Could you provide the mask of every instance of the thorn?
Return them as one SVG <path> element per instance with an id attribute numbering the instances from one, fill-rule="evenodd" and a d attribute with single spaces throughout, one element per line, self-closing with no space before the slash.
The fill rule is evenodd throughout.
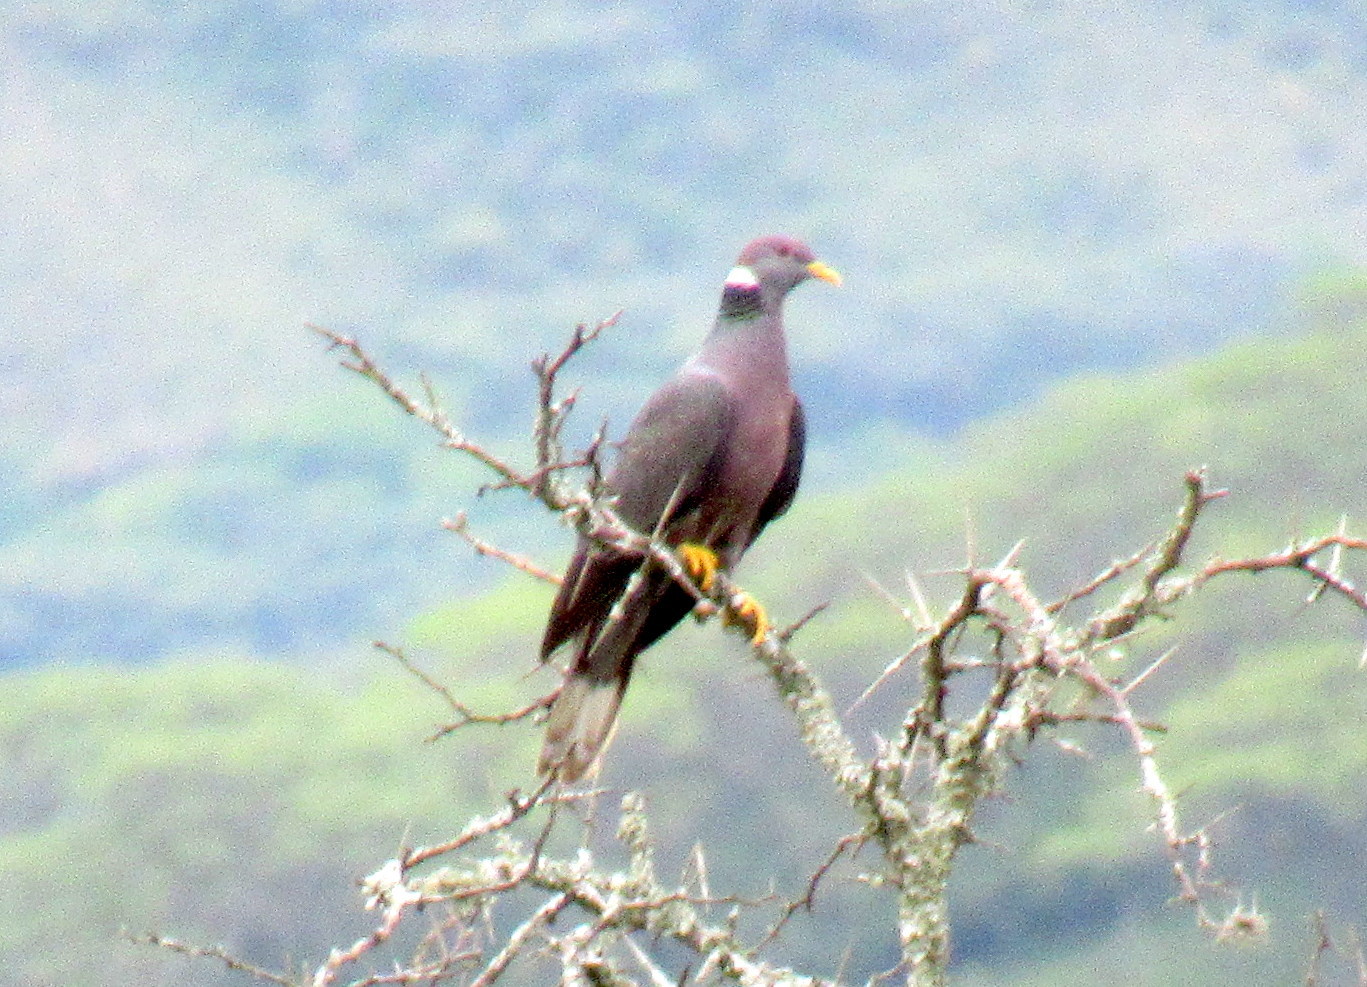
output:
<path id="1" fill-rule="evenodd" d="M 1003 569 L 1013 567 L 1018 557 L 1026 542 L 1025 539 L 1021 539 L 1014 545 L 994 568 Z"/>
<path id="2" fill-rule="evenodd" d="M 1119 690 L 1121 695 L 1127 696 L 1145 681 L 1178 650 L 1176 645 L 1163 653 L 1128 684 Z M 1367 658 L 1366 651 L 1363 658 Z"/>
<path id="3" fill-rule="evenodd" d="M 1055 737 L 1053 742 L 1063 753 L 1078 757 L 1087 761 L 1095 760 L 1094 756 L 1084 748 L 1073 742 L 1063 738 Z"/>
<path id="4" fill-rule="evenodd" d="M 912 621 L 912 614 L 910 610 L 899 602 L 895 596 L 874 577 L 867 573 L 861 573 L 861 578 L 865 581 L 866 585 L 894 609 L 902 619 L 908 622 Z"/>
<path id="5" fill-rule="evenodd" d="M 931 612 L 919 580 L 911 570 L 906 571 L 906 582 L 910 593 L 917 607 L 919 619 L 918 630 L 925 630 L 931 628 L 936 622 Z"/>

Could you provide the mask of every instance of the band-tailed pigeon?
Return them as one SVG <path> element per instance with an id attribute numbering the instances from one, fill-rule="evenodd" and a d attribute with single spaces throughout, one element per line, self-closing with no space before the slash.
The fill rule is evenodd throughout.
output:
<path id="1" fill-rule="evenodd" d="M 619 516 L 640 534 L 657 534 L 677 551 L 702 590 L 709 590 L 716 570 L 730 571 L 766 524 L 788 508 L 799 483 L 805 438 L 803 409 L 791 390 L 782 317 L 783 298 L 799 283 L 813 277 L 838 285 L 841 277 L 794 239 L 771 235 L 749 243 L 726 279 L 716 323 L 699 351 L 650 398 L 631 426 L 605 483 Z M 635 658 L 689 613 L 696 599 L 658 564 L 581 537 L 553 604 L 542 646 L 542 660 L 571 639 L 578 641 L 576 658 L 550 713 L 538 770 L 571 783 L 593 770 L 611 734 Z M 754 640 L 760 642 L 770 627 L 760 606 L 748 597 L 742 610 L 755 627 Z"/>

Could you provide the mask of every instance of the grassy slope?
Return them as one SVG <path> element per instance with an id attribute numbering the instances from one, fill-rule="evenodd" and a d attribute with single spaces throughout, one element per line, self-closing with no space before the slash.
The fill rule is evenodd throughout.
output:
<path id="1" fill-rule="evenodd" d="M 340 689 L 303 670 L 200 657 L 139 672 L 58 669 L 8 677 L 0 718 L 6 761 L 6 837 L 0 845 L 0 888 L 27 888 L 39 908 L 7 909 L 0 947 L 15 983 L 129 983 L 184 982 L 187 969 L 108 942 L 120 923 L 222 941 L 264 963 L 314 955 L 357 930 L 351 880 L 386 857 L 408 828 L 416 840 L 440 835 L 526 778 L 536 736 L 513 727 L 423 748 L 417 741 L 444 718 L 441 702 L 398 673 L 358 674 Z M 1022 979 L 1103 967 L 1137 985 L 1171 983 L 1174 968 L 1203 983 L 1279 982 L 1294 974 L 1304 953 L 1298 915 L 1317 904 L 1357 922 L 1355 880 L 1336 861 L 1365 850 L 1360 791 L 1367 755 L 1360 733 L 1360 622 L 1332 600 L 1301 613 L 1302 585 L 1273 579 L 1232 583 L 1209 600 L 1181 606 L 1170 638 L 1183 644 L 1145 710 L 1172 723 L 1163 748 L 1195 819 L 1240 802 L 1220 859 L 1257 890 L 1281 937 L 1274 948 L 1234 955 L 1192 944 L 1195 935 L 1163 912 L 1164 866 L 1143 832 L 1144 813 L 1125 759 L 1076 763 L 1042 749 L 983 820 L 983 836 L 1004 848 L 969 850 L 957 892 L 965 983 Z M 982 424 L 960 444 L 883 450 L 909 462 L 870 489 L 804 500 L 765 541 L 744 575 L 783 620 L 834 594 L 833 612 L 804 632 L 798 647 L 847 700 L 912 635 L 857 580 L 862 571 L 895 585 L 903 568 L 950 568 L 962 559 L 965 506 L 971 509 L 979 552 L 991 557 L 1025 534 L 1025 567 L 1046 584 L 1067 586 L 1161 530 L 1174 509 L 1182 470 L 1203 461 L 1232 495 L 1215 507 L 1195 555 L 1276 548 L 1287 534 L 1366 514 L 1367 397 L 1358 385 L 1367 370 L 1362 328 L 1341 324 L 1304 338 L 1244 346 L 1163 372 L 1072 381 L 1030 409 Z M 814 811 L 814 776 L 739 645 L 707 628 L 685 628 L 649 656 L 633 689 L 606 781 L 648 791 L 668 860 L 698 839 L 712 840 L 716 874 L 740 873 L 737 891 L 762 890 L 754 859 L 774 860 L 781 886 L 794 887 L 819 857 L 819 843 L 850 824 L 838 806 Z M 498 708 L 536 693 L 545 677 L 524 682 L 548 589 L 520 580 L 421 617 L 406 636 L 415 656 L 480 708 Z M 848 942 L 861 969 L 881 963 L 888 943 L 873 935 L 859 894 L 839 884 L 788 947 L 794 959 L 831 965 Z M 897 681 L 854 723 L 861 738 L 911 687 Z M 931 578 L 933 599 L 952 596 L 952 579 Z M 1134 664 L 1168 640 L 1135 644 Z"/>

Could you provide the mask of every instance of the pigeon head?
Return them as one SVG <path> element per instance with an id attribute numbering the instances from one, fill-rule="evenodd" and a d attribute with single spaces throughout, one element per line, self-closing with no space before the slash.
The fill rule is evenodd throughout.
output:
<path id="1" fill-rule="evenodd" d="M 780 299 L 799 283 L 813 277 L 838 286 L 841 282 L 840 275 L 832 268 L 818 260 L 810 249 L 799 241 L 785 236 L 771 235 L 754 240 L 744 248 L 725 282 L 726 289 L 736 289 L 740 292 L 760 292 L 773 299 Z"/>

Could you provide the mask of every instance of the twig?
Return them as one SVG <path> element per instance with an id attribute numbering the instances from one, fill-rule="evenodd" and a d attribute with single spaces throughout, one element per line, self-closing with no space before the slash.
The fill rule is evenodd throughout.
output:
<path id="1" fill-rule="evenodd" d="M 223 948 L 218 946 L 206 947 L 195 946 L 176 939 L 162 936 L 155 933 L 147 932 L 135 935 L 125 933 L 126 939 L 136 944 L 151 945 L 190 957 L 213 959 L 223 963 L 227 969 L 245 973 L 260 980 L 286 987 L 298 987 L 297 982 L 246 962 L 226 952 Z"/>
<path id="2" fill-rule="evenodd" d="M 408 414 L 435 429 L 444 439 L 443 446 L 471 456 L 513 486 L 529 488 L 532 482 L 501 459 L 478 444 L 467 439 L 456 427 L 436 403 L 430 385 L 424 384 L 428 394 L 428 404 L 423 404 L 415 400 L 378 367 L 355 339 L 318 326 L 309 327 L 334 345 L 346 350 L 351 356 L 341 361 L 344 367 L 373 382 L 401 408 Z"/>
<path id="3" fill-rule="evenodd" d="M 1206 564 L 1196 576 L 1194 582 L 1199 584 L 1217 576 L 1231 572 L 1261 572 L 1279 568 L 1301 569 L 1309 574 L 1322 585 L 1337 592 L 1362 610 L 1367 611 L 1367 595 L 1336 573 L 1337 562 L 1328 569 L 1318 566 L 1312 561 L 1314 556 L 1332 546 L 1337 554 L 1344 550 L 1367 551 L 1367 539 L 1349 537 L 1339 532 L 1311 540 L 1265 556 L 1226 561 L 1214 560 Z"/>
<path id="4" fill-rule="evenodd" d="M 392 897 L 385 905 L 383 920 L 372 932 L 356 941 L 347 950 L 334 950 L 326 962 L 317 969 L 311 982 L 312 987 L 327 987 L 335 982 L 339 970 L 344 966 L 356 961 L 376 947 L 388 941 L 398 927 L 406 910 L 418 901 L 417 896 Z"/>
<path id="5" fill-rule="evenodd" d="M 1043 710 L 1033 712 L 1030 716 L 1030 726 L 1059 725 L 1073 723 L 1103 723 L 1125 727 L 1126 721 L 1120 716 L 1115 714 L 1095 713 L 1062 713 Z M 1153 733 L 1165 733 L 1169 730 L 1166 725 L 1155 721 L 1135 720 L 1137 724 L 1142 730 Z"/>
<path id="6" fill-rule="evenodd" d="M 924 697 L 922 707 L 927 710 L 927 717 L 934 718 L 943 701 L 942 689 L 945 656 L 944 649 L 950 635 L 967 621 L 978 610 L 982 585 L 970 579 L 956 606 L 938 622 L 933 622 L 926 633 L 913 644 L 911 648 L 888 664 L 880 674 L 849 707 L 847 714 L 855 710 L 865 702 L 909 661 L 924 649 L 928 656 L 922 664 L 930 666 L 930 678 L 923 683 Z"/>
<path id="7" fill-rule="evenodd" d="M 469 987 L 488 987 L 502 975 L 513 960 L 519 955 L 527 941 L 535 931 L 551 922 L 568 904 L 568 896 L 562 893 L 553 896 L 541 905 L 531 916 L 509 935 L 505 945 L 493 959 L 486 965 L 477 978 L 470 983 Z"/>
<path id="8" fill-rule="evenodd" d="M 441 697 L 451 708 L 464 716 L 469 716 L 466 707 L 457 700 L 447 687 L 438 682 L 416 666 L 402 649 L 382 641 L 373 641 L 372 646 L 395 660 L 403 669 Z"/>
<path id="9" fill-rule="evenodd" d="M 1062 597 L 1050 603 L 1046 608 L 1049 613 L 1057 614 L 1070 604 L 1092 594 L 1102 587 L 1140 564 L 1154 549 L 1157 543 L 1152 541 L 1128 558 L 1114 562 L 1087 583 L 1070 591 Z"/>
<path id="10" fill-rule="evenodd" d="M 813 606 L 800 618 L 781 630 L 777 632 L 778 639 L 786 645 L 790 643 L 793 637 L 813 619 L 830 607 L 830 601 L 824 601 Z"/>
<path id="11" fill-rule="evenodd" d="M 1206 491 L 1204 468 L 1187 472 L 1185 477 L 1186 495 L 1179 511 L 1177 521 L 1149 556 L 1150 564 L 1143 574 L 1139 586 L 1127 593 L 1116 606 L 1093 618 L 1088 625 L 1088 636 L 1094 641 L 1108 641 L 1130 632 L 1143 617 L 1155 612 L 1157 607 L 1169 600 L 1156 598 L 1160 582 L 1180 564 L 1182 555 L 1201 511 L 1207 503 L 1227 495 L 1224 490 Z"/>
<path id="12" fill-rule="evenodd" d="M 507 806 L 493 815 L 472 820 L 459 835 L 448 841 L 428 847 L 411 850 L 403 855 L 400 866 L 402 872 L 406 872 L 421 863 L 465 846 L 493 832 L 507 828 L 540 805 L 575 801 L 591 796 L 597 792 L 558 792 L 547 797 L 547 793 L 555 783 L 554 778 L 546 778 L 530 796 L 523 796 L 516 791 L 509 793 Z"/>
<path id="13" fill-rule="evenodd" d="M 474 724 L 501 725 L 521 720 L 534 715 L 548 707 L 558 693 L 558 688 L 548 695 L 539 698 L 524 707 L 503 713 L 489 714 L 476 713 L 454 696 L 450 690 L 417 666 L 402 649 L 381 641 L 375 641 L 372 646 L 393 658 L 403 669 L 441 697 L 444 701 L 458 716 L 457 721 L 443 727 L 427 738 L 427 742 L 432 742 L 466 726 Z"/>
<path id="14" fill-rule="evenodd" d="M 458 513 L 452 518 L 442 520 L 442 527 L 457 534 L 474 548 L 479 555 L 498 559 L 542 581 L 558 586 L 562 581 L 561 577 L 537 565 L 526 557 L 499 547 L 478 537 L 470 530 L 467 515 L 463 511 Z"/>
<path id="15" fill-rule="evenodd" d="M 476 714 L 462 704 L 457 704 L 457 712 L 461 718 L 455 722 L 444 725 L 426 738 L 426 742 L 431 743 L 441 739 L 458 730 L 471 725 L 495 725 L 499 726 L 518 721 L 534 716 L 549 708 L 562 689 L 558 685 L 554 690 L 521 707 L 501 713 L 489 714 Z"/>
<path id="16" fill-rule="evenodd" d="M 1149 731 L 1134 715 L 1126 694 L 1098 672 L 1089 661 L 1073 661 L 1067 670 L 1106 700 L 1112 711 L 1108 721 L 1117 725 L 1126 736 L 1138 761 L 1142 790 L 1154 803 L 1156 814 L 1156 826 L 1168 856 L 1181 899 L 1197 906 L 1201 900 L 1199 887 L 1190 875 L 1188 864 L 1182 855 L 1183 849 L 1192 844 L 1194 838 L 1180 832 L 1175 798 L 1163 779 L 1156 760 L 1156 748 L 1148 735 Z"/>
<path id="17" fill-rule="evenodd" d="M 558 402 L 554 399 L 558 375 L 564 367 L 582 348 L 605 330 L 615 325 L 622 314 L 620 310 L 592 327 L 582 323 L 576 326 L 567 345 L 555 358 L 546 353 L 532 362 L 532 368 L 538 380 L 538 403 L 534 431 L 537 465 L 537 471 L 531 478 L 533 494 L 543 498 L 549 494 L 549 480 L 562 459 L 559 438 L 565 420 L 578 395 L 572 394 Z M 589 460 L 596 461 L 596 444 Z"/>
<path id="18" fill-rule="evenodd" d="M 1311 957 L 1304 980 L 1305 987 L 1318 987 L 1320 966 L 1325 956 L 1333 951 L 1334 947 L 1323 910 L 1316 910 L 1311 917 L 1311 930 L 1314 941 Z"/>
<path id="19" fill-rule="evenodd" d="M 784 908 L 783 913 L 762 938 L 756 948 L 760 948 L 775 940 L 797 911 L 802 910 L 811 911 L 814 906 L 817 890 L 825 876 L 843 854 L 853 846 L 860 849 L 868 838 L 868 832 L 862 832 L 846 835 L 839 840 L 834 849 L 818 867 L 809 880 L 805 894 L 800 898 L 789 902 Z"/>

